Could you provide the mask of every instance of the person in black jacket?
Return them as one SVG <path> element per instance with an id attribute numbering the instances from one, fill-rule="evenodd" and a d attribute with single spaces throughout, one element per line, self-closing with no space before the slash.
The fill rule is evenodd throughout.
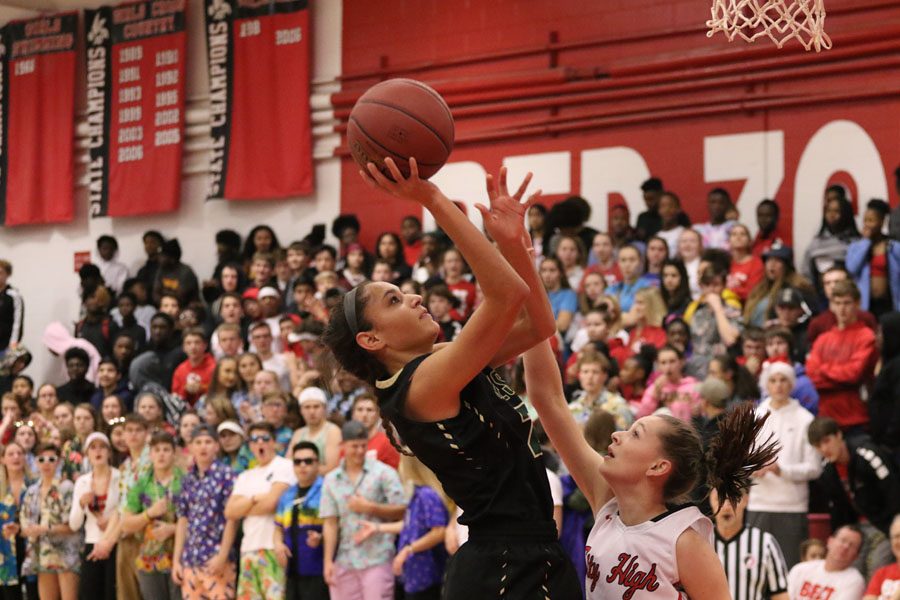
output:
<path id="1" fill-rule="evenodd" d="M 889 453 L 883 448 L 874 443 L 868 435 L 860 434 L 845 438 L 837 422 L 828 417 L 818 417 L 810 423 L 807 434 L 809 442 L 828 462 L 818 482 L 828 502 L 833 530 L 847 524 L 858 524 L 863 531 L 864 541 L 856 566 L 867 579 L 877 569 L 893 561 L 890 542 L 888 537 L 890 525 L 894 517 L 900 510 L 900 477 Z"/>
<path id="2" fill-rule="evenodd" d="M 890 312 L 882 316 L 880 320 L 882 331 L 882 366 L 876 379 L 869 402 L 870 424 L 870 431 L 873 441 L 890 450 L 896 465 L 900 466 L 900 312 Z"/>

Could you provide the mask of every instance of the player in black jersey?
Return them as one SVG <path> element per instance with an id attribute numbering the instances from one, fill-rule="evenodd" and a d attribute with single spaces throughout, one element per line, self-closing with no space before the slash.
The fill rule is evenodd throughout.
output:
<path id="1" fill-rule="evenodd" d="M 503 364 L 555 332 L 554 320 L 545 318 L 549 306 L 525 241 L 524 215 L 530 203 L 522 201 L 530 174 L 513 196 L 507 192 L 505 168 L 497 180 L 486 178 L 491 210 L 479 205 L 487 231 L 496 242 L 496 248 L 435 185 L 418 177 L 415 161 L 410 159 L 410 176 L 405 179 L 391 159 L 385 161 L 395 181 L 385 178 L 372 163 L 362 176 L 370 185 L 419 204 L 431 212 L 470 265 L 483 290 L 484 300 L 452 343 L 434 344 L 439 328 L 416 295 L 402 294 L 396 286 L 385 283 L 367 283 L 352 289 L 333 312 L 323 338 L 343 367 L 376 386 L 383 419 L 393 440 L 413 453 L 438 476 L 447 494 L 465 511 L 459 522 L 470 527 L 470 540 L 454 555 L 448 567 L 444 598 L 470 600 L 488 598 L 567 600 L 580 597 L 580 586 L 573 567 L 559 544 L 552 516 L 552 500 L 539 446 L 523 402 L 492 367 Z"/>

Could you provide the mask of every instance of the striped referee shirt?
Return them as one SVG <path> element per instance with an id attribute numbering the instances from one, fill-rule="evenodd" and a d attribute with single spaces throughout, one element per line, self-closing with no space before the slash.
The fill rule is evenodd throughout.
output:
<path id="1" fill-rule="evenodd" d="M 723 566 L 733 600 L 767 600 L 771 595 L 787 592 L 787 577 L 788 571 L 780 548 L 775 538 L 770 534 L 758 528 L 745 526 L 738 534 L 729 540 L 724 540 L 716 530 L 715 541 L 716 552 Z"/>

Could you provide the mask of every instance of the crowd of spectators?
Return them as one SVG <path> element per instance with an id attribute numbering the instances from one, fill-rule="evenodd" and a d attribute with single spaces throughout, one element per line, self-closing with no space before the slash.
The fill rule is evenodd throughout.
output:
<path id="1" fill-rule="evenodd" d="M 340 215 L 331 226 L 338 246 L 327 245 L 322 226 L 284 247 L 270 226 L 256 225 L 246 236 L 226 229 L 215 234 L 216 267 L 203 281 L 183 259 L 179 242 L 152 230 L 143 235 L 145 256 L 138 270 L 127 268 L 113 236 L 98 238 L 95 258 L 80 270 L 80 315 L 44 325 L 41 348 L 22 344 L 25 304 L 8 261 L 0 260 L 0 598 L 104 598 L 334 598 L 439 598 L 445 562 L 467 538 L 457 510 L 432 473 L 393 443 L 382 427 L 375 391 L 336 366 L 320 340 L 329 312 L 349 289 L 366 280 L 394 282 L 406 293 L 421 294 L 445 341 L 452 341 L 480 302 L 479 285 L 442 231 L 424 232 L 417 216 L 405 217 L 396 232 L 381 232 L 372 251 L 359 243 L 360 223 L 354 215 Z M 702 440 L 709 440 L 726 412 L 747 401 L 769 416 L 758 436 L 776 438 L 781 448 L 777 462 L 753 475 L 756 483 L 739 507 L 695 491 L 695 500 L 716 516 L 717 548 L 736 598 L 840 598 L 898 600 L 900 591 L 900 242 L 886 201 L 869 200 L 859 229 L 845 188 L 831 185 L 823 196 L 821 227 L 808 247 L 796 251 L 779 238 L 779 204 L 765 199 L 756 208 L 754 237 L 724 188 L 708 192 L 706 222 L 691 223 L 677 195 L 653 177 L 641 186 L 648 209 L 633 219 L 625 205 L 611 206 L 608 232 L 589 228 L 591 205 L 576 195 L 550 206 L 534 204 L 527 215 L 538 271 L 549 296 L 558 330 L 554 342 L 571 409 L 590 444 L 602 455 L 612 436 L 645 415 L 668 414 L 693 423 Z M 594 520 L 587 503 L 545 439 L 544 454 L 562 540 L 584 580 L 584 542 Z M 55 362 L 47 380 L 35 381 L 27 369 L 34 352 L 50 352 Z M 528 403 L 520 360 L 502 369 Z M 829 515 L 826 539 L 810 538 L 811 513 Z"/>

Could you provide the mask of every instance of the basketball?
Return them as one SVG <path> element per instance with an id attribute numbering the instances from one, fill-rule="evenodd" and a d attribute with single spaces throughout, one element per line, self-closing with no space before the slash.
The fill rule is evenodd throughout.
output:
<path id="1" fill-rule="evenodd" d="M 409 174 L 408 158 L 416 158 L 420 178 L 426 179 L 435 174 L 446 162 L 452 150 L 454 139 L 454 122 L 447 103 L 434 89 L 420 82 L 409 79 L 392 79 L 373 86 L 360 97 L 354 106 L 348 119 L 347 138 L 350 151 L 355 161 L 364 169 L 369 161 L 376 164 L 387 177 L 391 177 L 384 165 L 384 158 L 392 157 L 405 177 Z"/>

